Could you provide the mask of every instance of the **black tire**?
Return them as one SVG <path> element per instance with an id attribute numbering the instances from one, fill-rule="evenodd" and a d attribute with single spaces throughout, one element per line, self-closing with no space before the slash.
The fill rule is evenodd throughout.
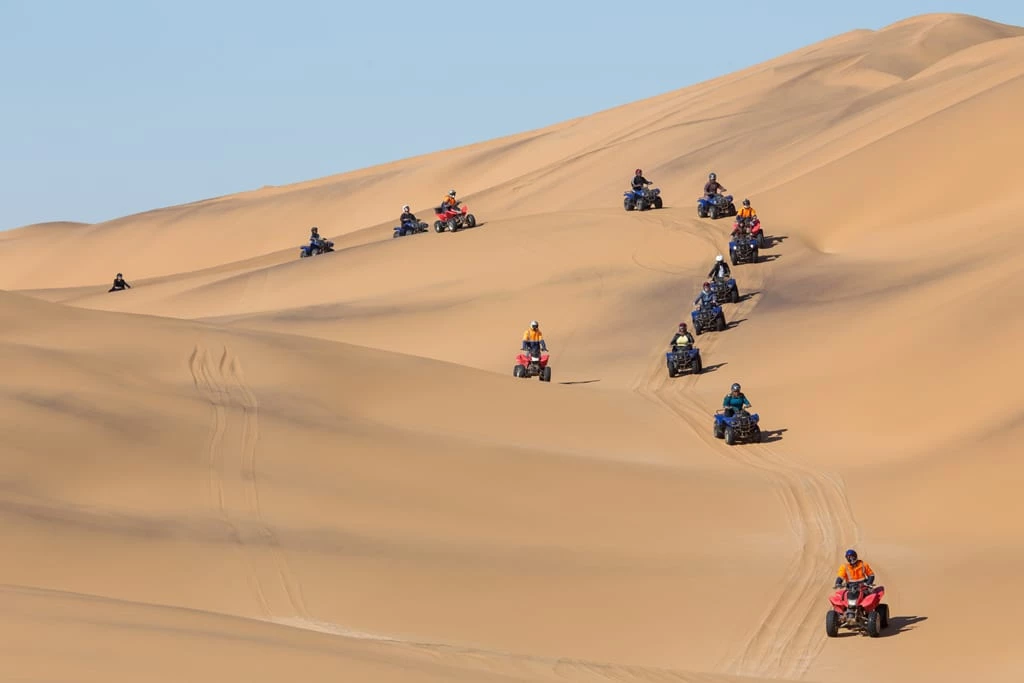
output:
<path id="1" fill-rule="evenodd" d="M 456 219 L 452 218 L 447 221 L 446 228 L 448 231 L 453 232 L 457 231 L 458 227 L 458 223 L 457 223 Z"/>
<path id="2" fill-rule="evenodd" d="M 475 215 L 471 214 L 467 214 L 466 219 L 466 224 L 468 228 L 474 228 L 476 225 Z"/>
<path id="3" fill-rule="evenodd" d="M 699 218 L 705 218 L 707 215 L 702 208 L 700 204 L 697 207 L 697 214 Z"/>
<path id="4" fill-rule="evenodd" d="M 640 211 L 644 211 L 648 208 L 646 200 L 640 198 L 637 202 L 636 210 Z"/>
<path id="5" fill-rule="evenodd" d="M 667 362 L 667 366 L 668 372 L 669 377 L 672 378 L 676 377 L 676 373 L 675 373 L 673 364 L 671 362 Z"/>
<path id="6" fill-rule="evenodd" d="M 541 369 L 540 376 L 540 381 L 547 382 L 551 382 L 551 369 L 549 365 Z"/>
<path id="7" fill-rule="evenodd" d="M 739 299 L 738 288 L 733 287 L 730 293 L 730 302 L 734 304 L 738 303 Z"/>
<path id="8" fill-rule="evenodd" d="M 703 332 L 703 330 L 699 322 L 694 321 L 696 322 L 693 323 L 694 327 L 694 331 L 697 336 L 700 336 Z"/>
<path id="9" fill-rule="evenodd" d="M 837 637 L 839 630 L 839 615 L 835 610 L 831 610 L 827 613 L 825 623 L 826 635 L 831 638 Z"/>
<path id="10" fill-rule="evenodd" d="M 716 331 L 723 331 L 728 327 L 725 320 L 724 313 L 719 315 L 716 321 Z"/>
<path id="11" fill-rule="evenodd" d="M 514 366 L 513 373 L 513 377 L 522 377 L 525 373 L 525 368 L 521 365 L 518 364 Z"/>
<path id="12" fill-rule="evenodd" d="M 724 432 L 724 439 L 726 444 L 730 446 L 736 444 L 735 432 L 731 426 L 726 426 Z"/>
<path id="13" fill-rule="evenodd" d="M 873 638 L 880 636 L 880 624 L 878 611 L 875 611 L 868 614 L 866 628 L 868 635 Z"/>
<path id="14" fill-rule="evenodd" d="M 889 607 L 886 603 L 882 603 L 878 606 L 877 610 L 879 614 L 880 622 L 880 629 L 887 629 L 889 625 Z"/>
<path id="15" fill-rule="evenodd" d="M 717 206 L 713 206 L 709 208 L 708 216 L 713 220 L 716 220 L 718 217 L 718 210 Z"/>
<path id="16" fill-rule="evenodd" d="M 752 442 L 756 443 L 760 443 L 762 440 L 762 433 L 759 426 L 754 426 L 753 433 Z"/>
<path id="17" fill-rule="evenodd" d="M 702 371 L 702 362 L 699 356 L 694 359 L 692 367 L 692 374 L 700 374 Z"/>
<path id="18" fill-rule="evenodd" d="M 734 250 L 730 252 L 730 257 L 731 265 L 735 266 L 738 265 Z"/>
<path id="19" fill-rule="evenodd" d="M 662 198 L 659 196 L 654 199 L 654 208 L 657 209 L 661 209 L 663 206 L 663 202 Z"/>
<path id="20" fill-rule="evenodd" d="M 759 262 L 759 254 L 758 249 L 754 248 L 752 252 L 751 262 L 755 264 Z"/>
<path id="21" fill-rule="evenodd" d="M 444 232 L 445 227 L 443 223 L 439 220 L 436 220 L 434 224 L 434 228 L 437 233 L 441 233 Z"/>
<path id="22" fill-rule="evenodd" d="M 623 205 L 625 210 L 627 211 L 631 211 L 633 210 L 633 206 L 629 198 L 627 196 L 623 201 Z"/>
<path id="23" fill-rule="evenodd" d="M 713 426 L 713 433 L 714 437 L 720 439 L 724 437 L 724 431 L 720 423 L 716 421 Z"/>

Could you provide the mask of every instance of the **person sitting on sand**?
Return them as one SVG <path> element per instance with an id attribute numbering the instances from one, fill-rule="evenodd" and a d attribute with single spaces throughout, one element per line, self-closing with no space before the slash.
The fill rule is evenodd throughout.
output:
<path id="1" fill-rule="evenodd" d="M 120 291 L 126 288 L 131 288 L 131 285 L 126 282 L 123 277 L 122 273 L 117 273 L 117 274 L 113 282 L 113 286 L 107 291 L 109 292 Z"/>

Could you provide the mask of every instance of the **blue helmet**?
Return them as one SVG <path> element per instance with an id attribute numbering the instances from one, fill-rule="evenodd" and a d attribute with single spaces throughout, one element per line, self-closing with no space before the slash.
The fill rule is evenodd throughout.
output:
<path id="1" fill-rule="evenodd" d="M 856 561 L 858 558 L 857 552 L 853 549 L 848 549 L 845 554 L 846 559 L 849 561 Z"/>

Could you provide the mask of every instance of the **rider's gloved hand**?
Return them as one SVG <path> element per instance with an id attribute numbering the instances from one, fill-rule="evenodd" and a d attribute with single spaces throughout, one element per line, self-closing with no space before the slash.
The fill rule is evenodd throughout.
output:
<path id="1" fill-rule="evenodd" d="M 842 579 L 841 578 L 837 578 L 834 583 L 834 587 L 837 588 L 841 587 L 842 583 Z"/>

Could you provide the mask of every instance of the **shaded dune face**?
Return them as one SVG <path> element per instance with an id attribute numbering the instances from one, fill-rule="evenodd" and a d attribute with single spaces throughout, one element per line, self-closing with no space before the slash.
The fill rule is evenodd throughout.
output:
<path id="1" fill-rule="evenodd" d="M 1019 444 L 1024 419 L 1011 394 L 1024 366 L 1014 341 L 1024 334 L 1019 257 L 1024 30 L 961 15 L 924 15 L 875 31 L 851 32 L 713 81 L 536 131 L 288 187 L 268 188 L 90 225 L 45 223 L 0 234 L 0 531 L 9 544 L 0 573 L 0 636 L 13 680 L 156 681 L 536 681 L 864 680 L 1018 681 L 1024 672 L 1007 603 L 1022 554 Z M 669 378 L 664 353 L 718 253 L 726 253 L 732 220 L 698 218 L 695 200 L 712 169 L 737 201 L 749 196 L 772 240 L 759 263 L 732 267 L 741 298 L 723 307 L 730 327 L 698 336 L 705 372 Z M 846 547 L 856 547 L 878 574 L 893 616 L 883 638 L 824 635 L 829 590 Z M 450 186 L 478 217 L 475 229 L 392 238 L 391 227 L 403 202 L 425 221 Z M 765 433 L 762 443 L 729 445 L 712 435 L 712 416 L 733 381 L 741 382 Z M 551 348 L 552 382 L 511 377 L 521 333 L 536 318 Z M 626 213 L 621 196 L 636 166 L 662 190 L 664 209 Z M 302 260 L 297 253 L 314 223 L 337 251 Z M 119 270 L 133 289 L 106 293 Z"/>

